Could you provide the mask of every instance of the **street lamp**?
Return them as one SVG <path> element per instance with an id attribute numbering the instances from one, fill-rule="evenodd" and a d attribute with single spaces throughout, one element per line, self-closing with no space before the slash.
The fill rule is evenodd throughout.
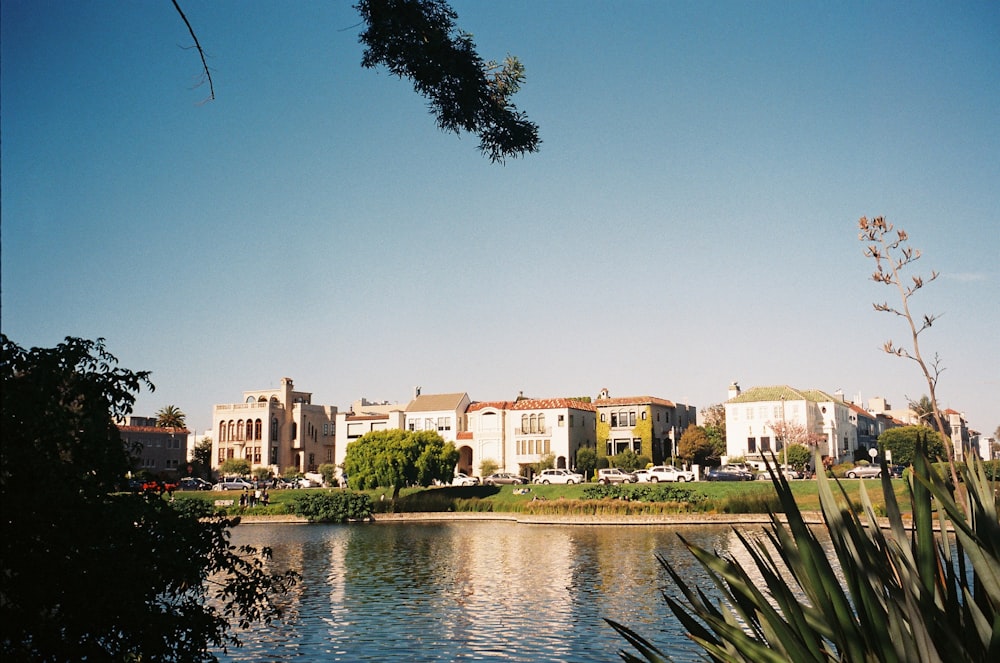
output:
<path id="1" fill-rule="evenodd" d="M 782 471 L 784 471 L 787 466 L 787 446 L 786 442 L 787 426 L 785 416 L 785 396 L 783 393 L 780 398 L 782 411 L 782 439 L 783 459 L 784 457 Z"/>

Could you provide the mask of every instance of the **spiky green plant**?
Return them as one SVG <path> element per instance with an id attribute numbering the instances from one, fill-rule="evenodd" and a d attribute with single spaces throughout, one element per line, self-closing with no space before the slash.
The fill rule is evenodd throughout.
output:
<path id="1" fill-rule="evenodd" d="M 722 599 L 690 587 L 665 558 L 659 558 L 684 597 L 664 597 L 690 638 L 714 661 L 793 662 L 821 661 L 876 662 L 1000 662 L 1000 527 L 997 495 L 978 460 L 956 469 L 962 485 L 957 488 L 933 469 L 921 447 L 909 480 L 912 524 L 905 522 L 884 467 L 881 481 L 888 525 L 881 526 L 865 489 L 861 490 L 863 516 L 841 507 L 847 494 L 838 483 L 843 501 L 837 501 L 830 479 L 818 475 L 821 508 L 833 551 L 828 556 L 813 530 L 805 523 L 784 477 L 771 473 L 787 522 L 772 512 L 770 525 L 759 538 L 735 531 L 751 557 L 764 589 L 736 562 L 683 541 L 713 581 Z M 626 626 L 607 620 L 639 653 L 619 652 L 624 661 L 667 661 L 671 658 Z"/>

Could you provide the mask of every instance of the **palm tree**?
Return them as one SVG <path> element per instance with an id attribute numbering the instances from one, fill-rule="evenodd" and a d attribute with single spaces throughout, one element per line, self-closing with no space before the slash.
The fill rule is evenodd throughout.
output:
<path id="1" fill-rule="evenodd" d="M 161 427 L 184 428 L 186 424 L 186 415 L 180 409 L 173 405 L 168 405 L 157 411 L 157 426 Z"/>

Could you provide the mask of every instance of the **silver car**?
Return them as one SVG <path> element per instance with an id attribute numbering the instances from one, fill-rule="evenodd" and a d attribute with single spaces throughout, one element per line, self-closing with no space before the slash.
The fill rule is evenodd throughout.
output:
<path id="1" fill-rule="evenodd" d="M 879 466 L 871 465 L 858 465 L 846 472 L 846 477 L 851 479 L 860 478 L 877 478 L 881 477 L 881 469 Z"/>

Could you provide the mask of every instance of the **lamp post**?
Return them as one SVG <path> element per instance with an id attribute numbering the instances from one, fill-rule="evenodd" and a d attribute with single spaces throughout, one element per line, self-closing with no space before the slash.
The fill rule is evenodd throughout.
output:
<path id="1" fill-rule="evenodd" d="M 787 453 L 786 434 L 787 434 L 785 414 L 785 397 L 783 393 L 780 398 L 782 411 L 782 439 L 783 459 L 784 457 L 782 471 L 784 471 L 787 466 Z"/>

